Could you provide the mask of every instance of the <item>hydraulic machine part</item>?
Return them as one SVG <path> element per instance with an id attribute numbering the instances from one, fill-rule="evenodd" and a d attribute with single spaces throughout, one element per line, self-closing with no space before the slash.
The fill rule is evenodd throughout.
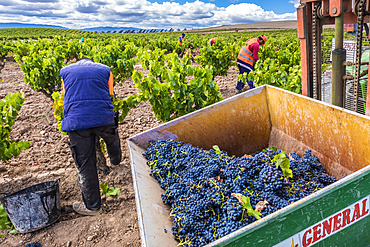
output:
<path id="1" fill-rule="evenodd" d="M 353 88 L 354 92 L 353 109 L 356 113 L 359 102 L 360 90 L 359 79 L 369 73 L 366 71 L 361 71 L 361 65 L 363 26 L 364 23 L 369 23 L 369 12 L 370 0 L 301 0 L 300 5 L 297 10 L 298 30 L 298 38 L 300 39 L 301 53 L 302 83 L 302 94 L 315 99 L 321 100 L 321 35 L 323 25 L 335 24 L 335 48 L 332 54 L 332 104 L 342 107 L 344 107 L 345 95 L 345 86 L 347 80 L 354 80 Z M 355 73 L 353 77 L 345 75 L 345 66 L 349 66 L 348 62 L 345 62 L 346 56 L 346 51 L 343 47 L 343 38 L 344 24 L 357 24 L 356 36 L 355 67 Z M 366 115 L 370 115 L 370 82 L 367 86 Z"/>

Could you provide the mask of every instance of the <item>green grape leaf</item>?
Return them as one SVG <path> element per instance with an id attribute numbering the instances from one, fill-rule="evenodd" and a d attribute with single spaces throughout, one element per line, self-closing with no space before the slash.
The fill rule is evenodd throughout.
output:
<path id="1" fill-rule="evenodd" d="M 214 149 L 216 154 L 220 154 L 221 153 L 220 148 L 216 145 L 214 145 L 213 148 Z"/>
<path id="2" fill-rule="evenodd" d="M 250 203 L 250 198 L 239 193 L 233 193 L 230 195 L 238 199 L 239 202 L 247 212 L 248 217 L 249 216 L 252 216 L 256 218 L 257 219 L 261 219 L 260 215 L 263 215 L 258 211 L 253 209 L 253 208 Z"/>
<path id="3" fill-rule="evenodd" d="M 262 215 L 259 211 L 251 209 L 247 209 L 247 212 L 248 216 L 252 216 L 256 218 L 257 220 L 262 218 L 259 216 Z"/>
<path id="4" fill-rule="evenodd" d="M 105 195 L 107 196 L 115 196 L 120 194 L 120 189 L 118 188 L 113 187 L 109 187 L 108 183 L 106 182 L 103 184 L 99 184 L 99 185 L 102 190 L 101 195 L 107 194 Z"/>
<path id="5" fill-rule="evenodd" d="M 108 189 L 109 186 L 107 182 L 103 183 L 105 184 L 99 184 L 99 186 L 102 190 L 101 195 L 106 194 L 107 193 L 109 188 Z"/>
<path id="6" fill-rule="evenodd" d="M 282 169 L 283 175 L 283 176 L 288 177 L 293 177 L 293 174 L 291 169 L 290 168 L 290 161 L 288 157 L 287 158 L 284 151 L 282 151 L 282 152 L 276 155 L 275 156 L 272 160 L 272 163 L 273 161 L 278 169 L 280 167 L 281 171 Z"/>
<path id="7" fill-rule="evenodd" d="M 107 193 L 105 194 L 108 196 L 116 196 L 120 194 L 120 188 L 110 187 Z"/>
<path id="8" fill-rule="evenodd" d="M 4 208 L 2 204 L 0 204 L 0 229 L 3 230 L 8 229 L 6 228 L 14 229 L 14 227 L 7 214 L 5 209 Z"/>

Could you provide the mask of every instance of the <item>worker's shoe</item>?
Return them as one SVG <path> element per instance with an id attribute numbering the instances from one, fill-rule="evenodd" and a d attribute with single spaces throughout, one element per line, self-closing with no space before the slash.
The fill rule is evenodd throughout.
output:
<path id="1" fill-rule="evenodd" d="M 84 203 L 82 202 L 74 202 L 73 204 L 73 208 L 78 214 L 92 216 L 97 215 L 101 213 L 102 209 L 96 210 L 91 210 L 87 209 Z"/>
<path id="2" fill-rule="evenodd" d="M 111 167 L 114 168 L 118 167 L 118 166 L 122 165 L 122 162 L 118 163 L 117 165 L 115 165 L 111 163 L 110 164 Z"/>
<path id="3" fill-rule="evenodd" d="M 123 164 L 122 160 L 120 163 L 116 164 L 111 163 L 110 159 L 108 159 L 107 162 L 109 167 L 114 168 L 115 168 Z"/>

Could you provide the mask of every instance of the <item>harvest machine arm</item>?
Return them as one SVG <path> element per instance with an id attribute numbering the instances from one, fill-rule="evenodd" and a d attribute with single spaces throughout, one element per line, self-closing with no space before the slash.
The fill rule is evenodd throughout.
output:
<path id="1" fill-rule="evenodd" d="M 332 54 L 332 104 L 339 106 L 344 107 L 345 93 L 345 80 L 350 79 L 354 79 L 354 96 L 353 109 L 357 112 L 359 89 L 359 80 L 362 74 L 360 70 L 361 66 L 362 39 L 363 23 L 369 23 L 369 5 L 370 1 L 362 0 L 300 0 L 301 5 L 297 8 L 298 32 L 298 36 L 300 40 L 301 52 L 302 80 L 302 94 L 320 100 L 321 98 L 321 35 L 323 25 L 331 24 L 335 24 L 335 49 Z M 352 78 L 345 77 L 345 68 L 344 64 L 346 56 L 346 52 L 343 48 L 343 25 L 352 23 L 357 23 L 356 49 L 355 66 L 355 76 Z M 366 115 L 370 115 L 370 83 L 368 83 L 366 111 Z"/>

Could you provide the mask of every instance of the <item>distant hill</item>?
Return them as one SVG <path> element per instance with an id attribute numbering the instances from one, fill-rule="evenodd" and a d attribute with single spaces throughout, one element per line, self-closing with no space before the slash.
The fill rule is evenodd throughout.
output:
<path id="1" fill-rule="evenodd" d="M 64 29 L 68 29 L 68 28 L 60 26 L 47 25 L 37 24 L 32 24 L 14 23 L 0 23 L 0 28 L 51 28 Z"/>
<path id="2" fill-rule="evenodd" d="M 104 32 L 108 31 L 112 31 L 129 30 L 138 30 L 136 31 L 140 30 L 140 28 L 128 27 L 92 27 L 94 28 L 89 28 L 81 29 L 79 30 L 88 31 L 97 31 L 99 32 L 104 31 Z"/>
<path id="3" fill-rule="evenodd" d="M 0 29 L 5 28 L 49 28 L 66 29 L 70 29 L 65 27 L 59 26 L 50 25 L 36 24 L 32 24 L 14 23 L 0 23 Z M 92 31 L 96 31 L 100 32 L 104 31 L 105 32 L 110 31 L 131 30 L 139 31 L 142 28 L 128 27 L 91 27 L 93 28 L 75 29 L 73 30 Z M 155 30 L 159 31 L 162 29 L 156 29 Z M 145 29 L 148 30 L 152 30 L 150 29 Z"/>

